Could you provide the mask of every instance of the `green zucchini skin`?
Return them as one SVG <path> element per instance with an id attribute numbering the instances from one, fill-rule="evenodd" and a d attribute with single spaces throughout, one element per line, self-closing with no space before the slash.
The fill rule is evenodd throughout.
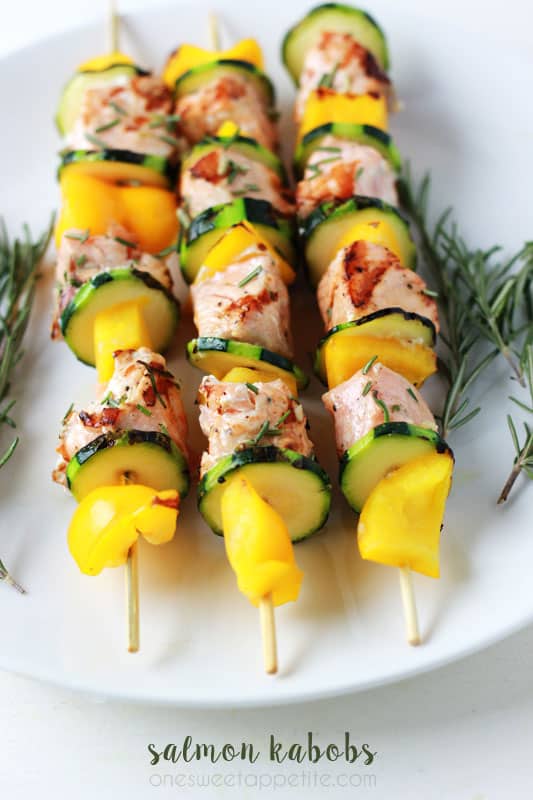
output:
<path id="1" fill-rule="evenodd" d="M 257 368 L 261 368 L 261 362 L 287 372 L 293 376 L 301 390 L 308 385 L 309 380 L 306 374 L 290 360 L 283 356 L 258 345 L 232 340 L 213 337 L 200 337 L 190 341 L 187 345 L 187 357 L 192 365 L 202 369 L 201 360 L 203 354 L 209 355 L 219 353 L 249 361 L 257 362 Z"/>
<path id="2" fill-rule="evenodd" d="M 163 302 L 168 313 L 169 323 L 168 329 L 161 335 L 155 337 L 158 351 L 165 350 L 171 343 L 180 318 L 180 309 L 179 302 L 169 290 L 161 284 L 150 274 L 132 267 L 119 267 L 97 273 L 80 287 L 70 302 L 63 311 L 60 318 L 60 326 L 63 337 L 70 348 L 79 360 L 90 366 L 94 366 L 94 353 L 92 358 L 83 355 L 86 345 L 85 336 L 92 336 L 92 330 L 83 334 L 83 348 L 80 348 L 74 340 L 72 332 L 72 326 L 78 314 L 88 312 L 92 303 L 100 297 L 100 290 L 104 288 L 109 289 L 114 284 L 120 290 L 128 283 L 137 288 L 138 294 L 158 292 L 156 297 Z M 120 302 L 121 290 L 116 297 L 109 297 L 109 307 Z"/>
<path id="3" fill-rule="evenodd" d="M 399 173 L 401 169 L 401 156 L 390 135 L 386 132 L 371 125 L 359 125 L 348 123 L 331 122 L 320 126 L 308 132 L 297 146 L 294 161 L 294 168 L 297 178 L 302 178 L 307 163 L 313 152 L 319 147 L 324 137 L 330 135 L 345 140 L 352 141 L 372 147 L 378 151 L 390 164 L 395 171 Z"/>
<path id="4" fill-rule="evenodd" d="M 229 137 L 210 136 L 195 145 L 183 161 L 181 166 L 182 172 L 193 166 L 198 160 L 215 148 L 223 148 L 226 152 L 236 151 L 248 158 L 262 164 L 276 173 L 285 186 L 289 184 L 287 172 L 283 163 L 272 151 L 260 144 L 254 138 L 238 135 Z"/>
<path id="5" fill-rule="evenodd" d="M 221 236 L 229 228 L 243 221 L 247 221 L 260 228 L 263 234 L 290 264 L 294 264 L 296 259 L 295 234 L 292 222 L 278 213 L 270 203 L 261 199 L 243 197 L 224 204 L 220 204 L 207 209 L 193 219 L 188 228 L 180 233 L 180 263 L 185 280 L 189 283 L 193 282 L 209 249 L 217 240 L 217 232 Z"/>
<path id="6" fill-rule="evenodd" d="M 204 84 L 216 79 L 217 73 L 234 71 L 254 81 L 264 96 L 267 107 L 274 108 L 276 98 L 274 86 L 266 74 L 249 62 L 233 59 L 219 59 L 215 61 L 193 67 L 178 78 L 175 83 L 175 98 L 177 99 L 197 90 Z"/>
<path id="7" fill-rule="evenodd" d="M 393 469 L 403 465 L 419 455 L 432 450 L 438 453 L 449 453 L 453 459 L 453 451 L 437 432 L 430 429 L 404 422 L 388 422 L 377 426 L 356 442 L 340 458 L 339 481 L 342 492 L 352 509 L 358 513 L 362 510 L 364 503 L 375 485 Z"/>
<path id="8" fill-rule="evenodd" d="M 149 75 L 151 73 L 135 65 L 117 63 L 103 70 L 78 70 L 63 88 L 55 118 L 56 127 L 61 135 L 66 135 L 70 129 L 78 112 L 82 97 L 86 89 L 93 83 L 92 78 L 97 77 L 105 82 L 107 78 L 111 81 L 114 75 L 124 75 L 132 77 Z"/>
<path id="9" fill-rule="evenodd" d="M 189 491 L 189 470 L 186 457 L 169 436 L 157 431 L 122 430 L 103 434 L 79 450 L 69 462 L 66 473 L 67 487 L 79 501 L 97 487 L 121 482 L 119 477 L 103 477 L 118 453 L 120 458 L 125 457 L 121 464 L 122 474 L 128 470 L 138 475 L 138 465 L 133 461 L 138 459 L 143 471 L 138 481 L 159 491 L 175 488 L 183 499 Z M 150 472 L 149 455 L 158 458 L 158 464 L 164 464 L 167 470 L 168 480 L 165 484 L 150 480 Z M 86 471 L 89 465 L 95 473 L 92 481 L 87 481 Z M 125 448 L 132 448 L 127 452 Z"/>
<path id="10" fill-rule="evenodd" d="M 65 171 L 72 165 L 95 164 L 106 162 L 125 166 L 125 175 L 127 175 L 127 165 L 141 167 L 159 176 L 166 186 L 170 187 L 174 185 L 177 174 L 177 168 L 171 161 L 163 156 L 139 153 L 127 150 L 109 148 L 100 150 L 80 150 L 68 151 L 61 154 L 61 159 L 58 171 L 58 180 L 60 180 Z"/>
<path id="11" fill-rule="evenodd" d="M 283 40 L 281 49 L 283 62 L 296 85 L 298 85 L 306 54 L 315 44 L 323 31 L 350 33 L 360 44 L 372 53 L 383 69 L 387 70 L 390 65 L 389 53 L 385 36 L 377 22 L 366 12 L 348 5 L 339 3 L 325 3 L 315 7 L 288 31 Z"/>
<path id="12" fill-rule="evenodd" d="M 396 316 L 400 318 L 400 323 L 405 322 L 406 324 L 413 323 L 417 326 L 420 335 L 412 338 L 423 338 L 423 344 L 433 349 L 436 342 L 436 331 L 434 323 L 428 318 L 413 312 L 409 312 L 397 307 L 393 307 L 378 310 L 361 318 L 340 324 L 330 329 L 319 342 L 316 352 L 314 366 L 315 373 L 326 386 L 327 382 L 323 353 L 325 346 L 331 337 L 340 332 L 352 328 L 358 328 L 378 320 Z"/>
<path id="13" fill-rule="evenodd" d="M 331 240 L 331 230 L 330 226 L 346 224 L 346 228 L 356 223 L 357 219 L 351 220 L 367 210 L 374 210 L 376 219 L 382 218 L 395 228 L 397 233 L 403 242 L 404 256 L 402 260 L 404 267 L 414 269 L 416 265 L 416 247 L 411 236 L 408 219 L 397 208 L 386 203 L 380 199 L 356 195 L 345 201 L 326 201 L 318 206 L 306 219 L 300 221 L 299 228 L 304 250 L 308 277 L 313 287 L 316 287 L 331 262 L 332 258 L 324 258 L 322 253 L 319 258 L 314 252 L 315 244 L 319 238 L 322 242 L 321 249 Z"/>
<path id="14" fill-rule="evenodd" d="M 265 464 L 269 469 L 269 476 L 275 477 L 274 485 L 276 490 L 273 496 L 291 494 L 291 488 L 288 484 L 289 480 L 304 477 L 306 482 L 316 490 L 313 497 L 308 499 L 316 500 L 316 507 L 303 527 L 286 519 L 293 543 L 305 539 L 324 526 L 328 516 L 331 504 L 331 482 L 327 474 L 314 458 L 304 456 L 294 451 L 273 446 L 257 446 L 240 450 L 223 458 L 202 477 L 198 487 L 198 505 L 200 512 L 215 534 L 223 535 L 217 503 L 213 499 L 213 493 L 220 489 L 228 479 L 234 475 L 238 470 L 250 468 L 255 470 Z M 279 487 L 276 487 L 278 479 L 274 472 L 270 472 L 281 465 L 285 467 L 282 475 L 279 469 Z"/>

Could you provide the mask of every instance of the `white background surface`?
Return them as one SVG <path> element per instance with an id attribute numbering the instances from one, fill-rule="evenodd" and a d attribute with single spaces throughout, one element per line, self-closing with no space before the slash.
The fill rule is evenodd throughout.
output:
<path id="1" fill-rule="evenodd" d="M 363 774 L 375 774 L 375 787 L 368 789 L 313 789 L 281 787 L 276 794 L 283 798 L 318 797 L 425 798 L 469 800 L 530 797 L 533 786 L 530 745 L 533 740 L 533 699 L 531 691 L 533 629 L 529 629 L 482 653 L 438 672 L 393 686 L 348 698 L 269 711 L 221 712 L 187 712 L 102 703 L 11 676 L 0 675 L 0 789 L 4 797 L 25 798 L 90 798 L 203 797 L 255 797 L 272 794 L 271 787 L 260 791 L 251 784 L 276 778 L 278 783 L 305 770 L 307 781 L 320 780 L 320 775 Z M 180 743 L 188 733 L 197 741 L 216 743 L 249 741 L 262 750 L 270 732 L 285 742 L 302 741 L 311 729 L 320 743 L 341 742 L 345 730 L 350 730 L 353 742 L 366 742 L 379 754 L 370 769 L 344 767 L 341 761 L 331 766 L 271 767 L 263 757 L 252 767 L 191 767 L 151 768 L 146 747 L 152 741 L 161 749 L 167 742 Z M 1 54 L 46 35 L 98 17 L 105 4 L 56 0 L 11 5 L 4 11 L 0 34 Z M 450 0 L 431 11 L 472 30 L 479 26 L 494 40 L 496 59 L 498 38 L 513 39 L 521 50 L 531 46 L 531 16 L 523 2 L 507 2 L 503 16 L 500 4 L 464 4 Z M 154 788 L 158 774 L 210 775 L 241 772 L 243 789 Z M 388 4 L 373 2 L 366 5 L 383 19 Z M 150 6 L 149 2 L 122 2 L 125 10 Z M 494 98 L 495 114 L 500 112 L 500 98 Z M 430 14 L 429 3 L 421 13 Z"/>

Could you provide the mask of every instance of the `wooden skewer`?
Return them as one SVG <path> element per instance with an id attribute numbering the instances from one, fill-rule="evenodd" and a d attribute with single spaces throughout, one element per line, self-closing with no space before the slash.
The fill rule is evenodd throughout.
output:
<path id="1" fill-rule="evenodd" d="M 208 16 L 209 34 L 209 45 L 212 50 L 218 51 L 220 48 L 220 39 L 217 16 L 213 11 L 210 11 Z"/>
<path id="2" fill-rule="evenodd" d="M 117 10 L 116 0 L 109 0 L 108 13 L 108 47 L 110 54 L 119 51 L 119 16 Z"/>
<path id="3" fill-rule="evenodd" d="M 139 588 L 138 565 L 138 544 L 136 541 L 129 550 L 126 568 L 126 589 L 128 616 L 128 652 L 132 653 L 138 652 L 140 644 L 139 625 Z"/>
<path id="4" fill-rule="evenodd" d="M 276 632 L 274 610 L 271 594 L 267 594 L 261 601 L 259 606 L 262 638 L 263 646 L 263 652 L 265 672 L 268 674 L 274 674 L 278 671 Z"/>
<path id="5" fill-rule="evenodd" d="M 138 564 L 139 560 L 138 551 L 138 544 L 136 541 L 131 547 L 128 553 L 126 568 L 126 594 L 127 616 L 128 644 L 128 652 L 132 653 L 138 652 L 140 645 L 139 598 L 139 581 Z M 128 474 L 124 473 L 121 477 L 121 485 L 128 485 L 130 482 Z"/>
<path id="6" fill-rule="evenodd" d="M 408 567 L 399 567 L 401 593 L 402 597 L 406 628 L 407 640 L 410 645 L 415 646 L 421 644 L 421 639 L 419 631 L 417 609 L 411 572 Z"/>

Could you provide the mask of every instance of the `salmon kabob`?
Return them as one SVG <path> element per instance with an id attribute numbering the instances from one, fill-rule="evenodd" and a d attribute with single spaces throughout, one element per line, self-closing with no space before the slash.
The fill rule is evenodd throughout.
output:
<path id="1" fill-rule="evenodd" d="M 273 607 L 297 598 L 303 576 L 295 562 L 292 543 L 307 537 L 324 525 L 330 506 L 330 481 L 314 457 L 305 414 L 297 392 L 307 384 L 307 377 L 293 361 L 288 285 L 295 279 L 294 206 L 285 171 L 275 149 L 279 138 L 275 120 L 274 89 L 263 71 L 262 51 L 254 40 L 244 40 L 225 53 L 183 45 L 171 56 L 164 75 L 175 82 L 176 106 L 182 132 L 192 146 L 182 163 L 180 186 L 182 220 L 187 220 L 180 251 L 182 271 L 191 288 L 192 307 L 198 335 L 187 347 L 190 363 L 206 372 L 199 389 L 200 424 L 209 444 L 202 456 L 198 496 L 200 513 L 215 533 L 224 535 L 227 554 L 241 591 L 260 608 L 266 672 L 277 671 Z"/>
<path id="2" fill-rule="evenodd" d="M 179 386 L 160 353 L 172 343 L 180 316 L 167 259 L 175 256 L 177 244 L 176 198 L 173 190 L 178 157 L 181 149 L 172 112 L 172 95 L 163 82 L 142 70 L 115 46 L 111 53 L 82 64 L 64 89 L 56 118 L 64 143 L 59 171 L 62 205 L 56 230 L 57 256 L 56 306 L 51 337 L 64 340 L 77 359 L 97 369 L 98 383 L 95 399 L 81 406 L 71 405 L 63 418 L 57 451 L 60 456 L 52 479 L 70 490 L 79 505 L 71 521 L 68 536 L 69 550 L 83 574 L 97 575 L 106 567 L 127 566 L 128 610 L 128 645 L 131 652 L 139 649 L 137 541 L 140 534 L 151 544 L 166 544 L 174 535 L 180 501 L 188 491 L 189 479 L 186 419 Z"/>
<path id="3" fill-rule="evenodd" d="M 417 388 L 438 368 L 434 348 L 439 325 L 435 295 L 415 272 L 416 251 L 407 222 L 398 209 L 397 182 L 401 157 L 387 132 L 388 113 L 394 106 L 394 95 L 387 71 L 389 60 L 386 39 L 376 22 L 365 12 L 343 4 L 325 4 L 312 10 L 286 34 L 283 45 L 283 60 L 297 87 L 295 118 L 299 128 L 294 163 L 298 180 L 296 198 L 300 235 L 310 282 L 315 289 L 326 332 L 316 351 L 316 373 L 330 389 L 322 398 L 333 419 L 340 465 L 340 485 L 347 500 L 358 516 L 358 545 L 363 558 L 399 567 L 409 643 L 418 644 L 420 640 L 410 570 L 434 577 L 439 577 L 439 539 L 453 468 L 453 453 L 439 435 L 434 417 Z"/>

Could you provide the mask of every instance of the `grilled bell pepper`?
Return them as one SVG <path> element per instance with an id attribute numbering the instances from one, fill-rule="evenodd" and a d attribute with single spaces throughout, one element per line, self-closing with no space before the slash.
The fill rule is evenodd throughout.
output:
<path id="1" fill-rule="evenodd" d="M 311 92 L 306 102 L 297 140 L 301 140 L 306 133 L 325 124 L 334 123 L 366 124 L 387 131 L 388 127 L 388 120 L 386 100 L 382 97 L 375 97 L 369 94 L 359 95 L 341 94 L 329 89 L 320 88 Z"/>
<path id="2" fill-rule="evenodd" d="M 185 73 L 194 68 L 221 59 L 242 61 L 250 63 L 260 69 L 264 66 L 262 51 L 257 41 L 251 38 L 242 40 L 228 50 L 222 51 L 204 49 L 193 45 L 187 44 L 180 46 L 169 58 L 163 72 L 163 79 L 169 88 L 173 88 L 178 78 Z"/>
<path id="3" fill-rule="evenodd" d="M 331 389 L 347 380 L 359 370 L 363 368 L 367 362 L 375 356 L 387 367 L 404 376 L 408 381 L 416 386 L 421 386 L 425 380 L 437 371 L 437 361 L 435 352 L 429 347 L 421 343 L 392 338 L 364 335 L 364 325 L 354 330 L 357 335 L 350 335 L 351 331 L 346 332 L 340 331 L 332 335 L 325 345 L 325 362 L 328 387 Z"/>
<path id="4" fill-rule="evenodd" d="M 137 349 L 141 347 L 152 347 L 150 336 L 143 314 L 142 308 L 145 303 L 142 298 L 114 306 L 97 314 L 94 323 L 94 346 L 96 367 L 99 381 L 103 383 L 110 380 L 114 372 L 114 362 L 113 353 L 118 350 L 127 349 Z"/>
<path id="5" fill-rule="evenodd" d="M 142 485 L 125 485 L 121 486 L 103 486 L 92 491 L 81 501 L 72 518 L 68 532 L 68 544 L 71 554 L 83 573 L 89 575 L 98 575 L 104 568 L 121 566 L 126 562 L 129 550 L 141 534 L 149 543 L 156 545 L 167 543 L 174 537 L 179 505 L 179 496 L 177 490 L 157 491 Z"/>
<path id="6" fill-rule="evenodd" d="M 244 367 L 233 367 L 223 378 L 223 382 L 240 383 L 271 382 L 278 379 L 283 380 L 289 389 L 293 397 L 297 397 L 298 389 L 296 381 L 289 373 L 282 375 L 273 371 L 271 372 L 266 369 L 256 369 Z"/>
<path id="7" fill-rule="evenodd" d="M 272 246 L 260 235 L 252 224 L 248 222 L 241 222 L 228 229 L 209 251 L 195 279 L 196 284 L 218 272 L 222 271 L 229 265 L 233 263 L 239 255 L 253 246 L 270 254 L 277 264 L 283 281 L 289 286 L 295 279 L 295 273 L 293 269 Z"/>
<path id="8" fill-rule="evenodd" d="M 393 471 L 379 482 L 372 491 L 364 504 L 358 523 L 358 542 L 362 558 L 393 566 L 409 568 L 431 577 L 439 578 L 439 541 L 446 500 L 449 493 L 453 468 L 453 459 L 450 453 L 431 453 L 416 459 Z"/>
<path id="9" fill-rule="evenodd" d="M 59 248 L 63 232 L 73 228 L 90 231 L 92 235 L 105 234 L 112 223 L 120 224 L 134 234 L 142 251 L 156 253 L 170 246 L 177 239 L 178 231 L 176 196 L 172 192 L 159 188 L 148 186 L 116 186 L 85 175 L 67 174 L 61 178 L 62 207 L 55 232 L 56 244 Z"/>
<path id="10" fill-rule="evenodd" d="M 336 252 L 348 246 L 357 241 L 365 241 L 382 246 L 388 249 L 402 261 L 403 250 L 397 234 L 393 227 L 388 224 L 386 220 L 380 219 L 379 220 L 360 223 L 355 225 L 340 238 L 336 246 Z"/>
<path id="11" fill-rule="evenodd" d="M 133 58 L 119 51 L 113 51 L 113 52 L 92 58 L 79 65 L 77 69 L 78 72 L 83 72 L 92 71 L 97 72 L 106 70 L 116 65 L 130 64 L 134 64 Z"/>
<path id="12" fill-rule="evenodd" d="M 226 551 L 230 564 L 236 574 L 239 589 L 254 605 L 258 606 L 263 597 L 270 595 L 275 606 L 297 599 L 303 575 L 295 562 L 293 548 L 285 522 L 270 504 L 264 501 L 245 477 L 236 475 L 229 483 L 223 494 L 221 508 Z"/>

